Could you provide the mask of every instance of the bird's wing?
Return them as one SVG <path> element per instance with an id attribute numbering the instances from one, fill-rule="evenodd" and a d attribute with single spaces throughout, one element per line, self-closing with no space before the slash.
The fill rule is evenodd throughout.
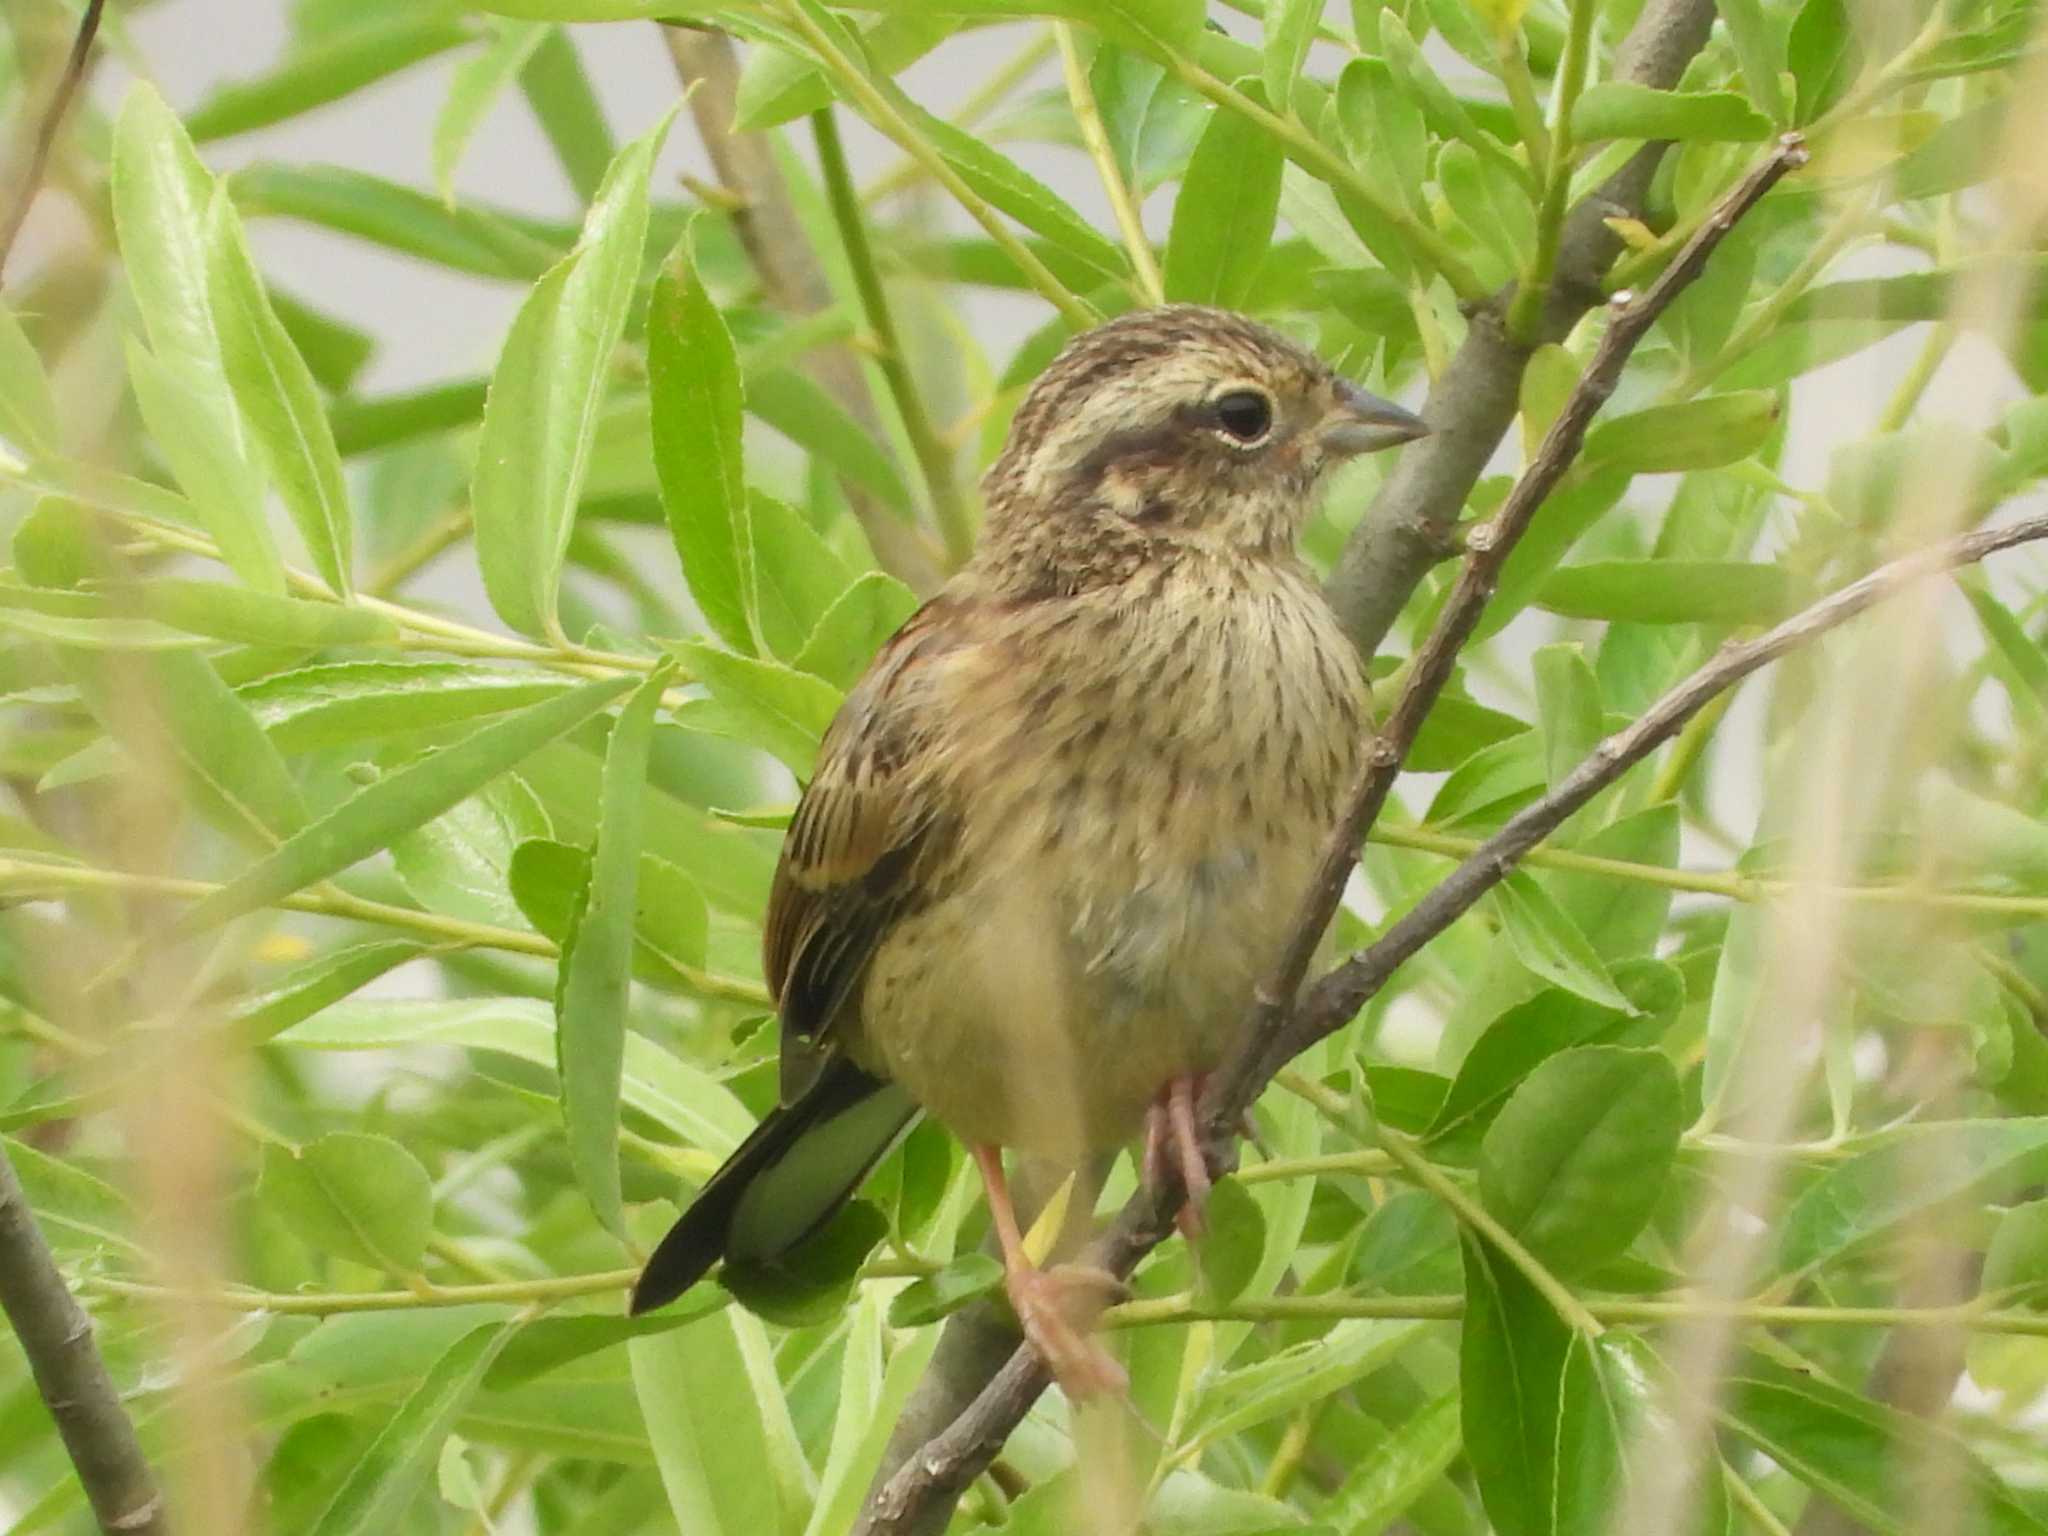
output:
<path id="1" fill-rule="evenodd" d="M 824 738 L 816 771 L 794 814 L 773 883 L 764 932 L 764 971 L 782 1022 L 784 1098 L 803 1087 L 839 1013 L 851 997 L 879 941 L 920 892 L 920 877 L 942 853 L 955 825 L 936 776 L 926 770 L 934 740 L 929 669 L 967 642 L 952 606 L 937 600 L 919 611 L 888 641 L 848 697 Z"/>

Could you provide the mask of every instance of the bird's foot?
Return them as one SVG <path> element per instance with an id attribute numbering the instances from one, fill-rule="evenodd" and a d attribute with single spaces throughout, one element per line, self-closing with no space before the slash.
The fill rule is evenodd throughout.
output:
<path id="1" fill-rule="evenodd" d="M 1129 1378 L 1123 1367 L 1090 1331 L 1104 1307 L 1129 1295 L 1126 1285 L 1108 1271 L 1084 1265 L 1061 1265 L 1046 1269 L 1019 1263 L 1006 1272 L 1006 1290 L 1025 1336 L 1071 1400 L 1080 1401 L 1106 1396 L 1120 1396 L 1128 1390 Z"/>
<path id="2" fill-rule="evenodd" d="M 1169 1165 L 1177 1169 L 1187 1198 L 1174 1219 L 1184 1237 L 1194 1240 L 1203 1233 L 1206 1205 L 1214 1182 L 1196 1122 L 1195 1105 L 1207 1075 L 1191 1074 L 1172 1079 L 1148 1110 L 1142 1168 L 1145 1183 L 1156 1189 L 1164 1180 Z"/>

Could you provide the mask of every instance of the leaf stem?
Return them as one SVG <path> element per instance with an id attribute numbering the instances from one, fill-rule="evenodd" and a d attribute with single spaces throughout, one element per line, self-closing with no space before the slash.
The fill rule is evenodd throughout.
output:
<path id="1" fill-rule="evenodd" d="M 394 905 L 333 890 L 300 891 L 279 899 L 277 907 L 377 925 L 464 946 L 552 959 L 559 957 L 558 945 L 543 935 Z M 220 883 L 9 856 L 0 859 L 0 893 L 34 896 L 67 890 L 104 889 L 126 890 L 199 901 L 222 890 Z M 692 990 L 710 996 L 762 1006 L 770 1002 L 763 986 L 739 978 L 685 968 L 670 962 Z"/>
<path id="2" fill-rule="evenodd" d="M 413 576 L 442 553 L 467 537 L 473 529 L 473 516 L 466 505 L 444 515 L 386 562 L 361 589 L 364 594 L 381 599 L 389 598 Z"/>
<path id="3" fill-rule="evenodd" d="M 1470 1229 L 1482 1236 L 1518 1268 L 1566 1324 L 1590 1339 L 1600 1336 L 1606 1330 L 1583 1302 L 1470 1194 L 1425 1157 L 1406 1137 L 1375 1119 L 1367 1120 L 1348 1099 L 1291 1068 L 1276 1074 L 1275 1082 L 1309 1102 L 1337 1125 L 1364 1140 L 1376 1140 L 1391 1159 L 1415 1184 L 1441 1201 Z"/>
<path id="4" fill-rule="evenodd" d="M 1152 245 L 1143 227 L 1139 206 L 1118 165 L 1071 24 L 1061 20 L 1052 24 L 1062 61 L 1068 96 L 1082 140 L 1097 168 L 1098 175 L 1122 235 L 1145 302 L 1154 306 L 1164 302 L 1163 274 Z"/>
<path id="5" fill-rule="evenodd" d="M 1538 212 L 1536 245 L 1530 263 L 1511 302 L 1507 323 L 1509 334 L 1523 346 L 1534 346 L 1540 338 L 1541 324 L 1569 206 L 1573 166 L 1573 147 L 1570 116 L 1586 82 L 1595 0 L 1572 0 L 1568 36 L 1561 65 L 1544 165 L 1547 173 Z"/>
<path id="6" fill-rule="evenodd" d="M 1099 323 L 1101 316 L 1086 300 L 1069 290 L 1008 226 L 1000 213 L 973 189 L 918 130 L 880 82 L 852 58 L 800 0 L 784 0 L 779 9 L 785 20 L 798 32 L 869 122 L 911 155 L 968 212 L 1031 283 L 1072 324 L 1081 329 Z"/>
<path id="7" fill-rule="evenodd" d="M 875 361 L 891 394 L 920 467 L 950 561 L 957 566 L 971 553 L 974 535 L 972 520 L 958 484 L 952 455 L 936 429 L 914 377 L 878 271 L 860 203 L 850 175 L 832 106 L 828 105 L 809 114 L 825 190 L 867 324 L 879 346 Z"/>
<path id="8" fill-rule="evenodd" d="M 977 124 L 1019 85 L 1029 78 L 1054 49 L 1053 39 L 1049 30 L 1040 30 L 1025 47 L 1018 50 L 951 113 L 947 120 L 956 127 L 970 128 Z M 915 157 L 907 157 L 860 189 L 863 204 L 873 204 L 923 180 L 926 170 Z"/>

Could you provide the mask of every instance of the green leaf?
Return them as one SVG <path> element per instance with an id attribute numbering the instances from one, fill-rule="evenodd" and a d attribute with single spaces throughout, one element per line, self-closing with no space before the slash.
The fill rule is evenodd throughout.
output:
<path id="1" fill-rule="evenodd" d="M 1403 1418 L 1392 1432 L 1373 1446 L 1364 1459 L 1347 1465 L 1342 1485 L 1316 1508 L 1313 1517 L 1318 1524 L 1351 1536 L 1377 1536 L 1412 1507 L 1449 1467 L 1462 1449 L 1460 1392 L 1453 1390 L 1433 1397 L 1421 1410 Z"/>
<path id="2" fill-rule="evenodd" d="M 1844 95 L 1862 68 L 1861 50 L 1856 40 L 1854 23 L 1845 0 L 1805 0 L 1792 24 L 1787 43 L 1787 64 L 1796 81 L 1797 96 L 1792 126 L 1805 126 L 1820 116 Z"/>
<path id="3" fill-rule="evenodd" d="M 540 279 L 512 324 L 486 402 L 473 488 L 477 556 L 492 605 L 511 627 L 532 635 L 558 636 L 557 602 L 562 568 L 618 342 L 638 275 L 647 221 L 647 187 L 651 164 L 673 118 L 669 115 L 619 154 L 588 213 L 578 247 Z"/>
<path id="4" fill-rule="evenodd" d="M 11 308 L 0 303 L 0 439 L 11 440 L 17 447 L 44 454 L 55 452 L 60 447 L 56 407 L 42 363 Z"/>
<path id="5" fill-rule="evenodd" d="M 1616 987 L 1604 962 L 1585 936 L 1542 886 L 1524 872 L 1513 872 L 1499 883 L 1490 896 L 1516 958 L 1538 976 L 1602 1006 L 1626 1010 L 1632 1006 Z"/>
<path id="6" fill-rule="evenodd" d="M 1661 936 L 1674 893 L 1670 888 L 1589 871 L 1547 869 L 1541 878 L 1561 907 L 1609 963 L 1653 953 Z M 1573 853 L 1663 868 L 1676 867 L 1680 846 L 1680 817 L 1677 805 L 1667 803 L 1621 818 L 1574 845 Z"/>
<path id="7" fill-rule="evenodd" d="M 351 389 L 359 373 L 376 351 L 377 341 L 364 330 L 320 311 L 275 286 L 268 295 L 274 312 L 316 381 L 326 390 L 340 395 Z"/>
<path id="8" fill-rule="evenodd" d="M 1605 1529 L 1621 1480 L 1619 1415 L 1598 1344 L 1571 1331 L 1514 1265 L 1476 1234 L 1463 1238 L 1467 1297 L 1460 1355 L 1463 1442 L 1484 1506 L 1498 1536 L 1596 1536 Z"/>
<path id="9" fill-rule="evenodd" d="M 775 662 L 734 655 L 699 642 L 685 642 L 673 648 L 692 677 L 703 684 L 732 727 L 729 732 L 773 754 L 801 778 L 809 778 L 821 739 L 843 700 L 837 688 L 819 678 Z M 704 727 L 703 716 L 686 708 L 677 715 L 682 724 Z"/>
<path id="10" fill-rule="evenodd" d="M 54 1248 L 63 1253 L 76 1249 L 116 1252 L 139 1260 L 144 1256 L 131 1235 L 136 1225 L 134 1211 L 119 1191 L 71 1161 L 56 1158 L 17 1138 L 0 1135 L 0 1152 L 12 1165 L 35 1219 Z"/>
<path id="11" fill-rule="evenodd" d="M 1783 122 L 1788 115 L 1781 78 L 1784 52 L 1775 23 L 1766 18 L 1761 0 L 1717 0 L 1716 9 L 1727 29 L 1745 85 L 1753 99 L 1774 122 Z"/>
<path id="12" fill-rule="evenodd" d="M 1768 390 L 1746 390 L 1646 408 L 1596 424 L 1586 436 L 1583 460 L 1588 467 L 1636 473 L 1659 473 L 1712 468 L 1744 459 L 1760 449 L 1776 427 L 1780 411 L 1779 395 Z"/>
<path id="13" fill-rule="evenodd" d="M 336 1131 L 296 1149 L 272 1143 L 263 1147 L 262 1200 L 301 1239 L 318 1250 L 396 1275 L 416 1271 L 431 1235 L 434 1197 L 428 1174 L 410 1152 L 388 1137 Z"/>
<path id="14" fill-rule="evenodd" d="M 872 428 L 865 427 L 816 382 L 792 368 L 765 368 L 746 374 L 746 409 L 843 476 L 847 482 L 901 511 L 912 506 L 909 490 L 895 461 L 877 442 Z M 758 563 L 766 565 L 770 557 L 758 552 Z"/>
<path id="15" fill-rule="evenodd" d="M 1479 1162 L 1480 1191 L 1486 1207 L 1545 1266 L 1565 1277 L 1587 1273 L 1626 1251 L 1653 1211 L 1678 1148 L 1683 1107 L 1675 1068 L 1660 1051 L 1584 1045 L 1564 1051 L 1539 1065 L 1515 1090 L 1484 1137 Z"/>
<path id="16" fill-rule="evenodd" d="M 802 651 L 811 633 L 851 583 L 852 574 L 823 538 L 796 509 L 772 497 L 754 493 L 749 502 L 756 579 L 754 601 L 760 632 L 775 655 L 793 659 Z"/>
<path id="17" fill-rule="evenodd" d="M 1757 1355 L 1750 1355 L 1730 1373 L 1721 1423 L 1864 1527 L 1885 1536 L 1910 1536 L 1921 1527 L 1909 1517 L 1925 1507 L 1924 1489 L 1915 1485 L 1928 1466 L 1943 1467 L 1942 1516 L 1951 1529 L 1979 1536 L 2038 1536 L 2048 1528 L 1966 1444 L 1934 1423 L 1900 1412 L 1864 1393 L 1850 1392 L 1811 1372 L 1796 1371 Z"/>
<path id="18" fill-rule="evenodd" d="M 1532 659 L 1537 701 L 1538 727 L 1543 742 L 1546 784 L 1554 792 L 1564 777 L 1590 755 L 1604 733 L 1599 685 L 1579 643 L 1560 642 L 1538 648 Z"/>
<path id="19" fill-rule="evenodd" d="M 425 909 L 478 922 L 516 928 L 523 924 L 522 914 L 508 887 L 514 850 L 527 840 L 547 837 L 552 830 L 543 806 L 516 774 L 505 774 L 432 821 L 395 838 L 390 849 L 393 869 L 409 894 Z"/>
<path id="20" fill-rule="evenodd" d="M 633 684 L 632 677 L 599 679 L 485 725 L 453 745 L 414 762 L 370 784 L 330 813 L 294 834 L 274 852 L 187 910 L 177 925 L 179 931 L 192 934 L 271 903 L 377 853 L 401 833 L 439 815 L 536 750 L 590 718 Z"/>
<path id="21" fill-rule="evenodd" d="M 863 1264 L 888 1233 L 888 1221 L 872 1203 L 856 1199 L 839 1208 L 819 1230 L 804 1238 L 796 1247 L 768 1262 L 751 1264 L 728 1259 L 719 1271 L 720 1284 L 748 1311 L 781 1327 L 800 1328 L 835 1322 L 843 1316 Z"/>
<path id="22" fill-rule="evenodd" d="M 1286 1347 L 1253 1364 L 1212 1374 L 1201 1386 L 1184 1433 L 1184 1445 L 1211 1445 L 1244 1429 L 1325 1399 L 1389 1363 L 1419 1335 L 1424 1324 L 1380 1319 L 1344 1319 L 1319 1338 Z"/>
<path id="23" fill-rule="evenodd" d="M 623 1239 L 625 1235 L 618 1156 L 619 1108 L 648 750 L 655 716 L 670 675 L 666 668 L 651 675 L 628 700 L 612 730 L 604 761 L 598 834 L 588 886 L 563 943 L 556 995 L 558 1070 L 570 1161 L 580 1187 L 603 1225 Z"/>
<path id="24" fill-rule="evenodd" d="M 442 1445 L 465 1410 L 497 1355 L 520 1327 L 515 1321 L 478 1326 L 465 1334 L 431 1365 L 419 1384 L 388 1418 L 314 1526 L 311 1536 L 381 1536 L 404 1527 L 409 1512 L 438 1459 Z"/>
<path id="25" fill-rule="evenodd" d="M 287 1048 L 357 1051 L 443 1046 L 498 1052 L 553 1071 L 556 1060 L 552 1006 L 532 997 L 434 1001 L 354 998 L 326 1009 L 278 1035 L 277 1044 Z M 624 1102 L 669 1128 L 688 1143 L 721 1157 L 733 1150 L 756 1123 L 728 1090 L 705 1072 L 637 1035 L 628 1035 L 624 1058 Z"/>
<path id="26" fill-rule="evenodd" d="M 727 1306 L 731 1299 L 716 1285 L 703 1285 L 655 1313 L 639 1317 L 584 1315 L 546 1317 L 526 1325 L 499 1355 L 484 1377 L 483 1388 L 495 1392 L 509 1391 L 550 1372 L 633 1339 L 669 1331 Z"/>
<path id="27" fill-rule="evenodd" d="M 397 639 L 397 626 L 383 615 L 366 609 L 282 596 L 223 583 L 164 576 L 133 583 L 95 583 L 92 592 L 108 595 L 110 611 L 136 614 L 174 629 L 248 645 L 303 649 L 390 643 Z"/>
<path id="28" fill-rule="evenodd" d="M 1793 604 L 1793 574 L 1782 566 L 1740 561 L 1658 559 L 1650 560 L 1608 560 L 1559 567 L 1544 578 L 1534 597 L 1535 605 L 1570 618 L 1653 624 L 1703 623 L 1733 625 L 1767 625 L 1786 615 Z"/>
<path id="29" fill-rule="evenodd" d="M 229 567 L 251 588 L 281 595 L 285 589 L 283 567 L 264 513 L 262 477 L 239 447 L 234 409 L 223 384 L 216 393 L 193 368 L 173 369 L 130 338 L 126 352 L 130 379 L 145 426 Z"/>
<path id="30" fill-rule="evenodd" d="M 766 1414 L 782 1410 L 779 1392 L 772 1407 L 751 1388 L 739 1329 L 760 1326 L 730 1308 L 682 1328 L 631 1341 L 628 1346 L 633 1382 L 675 1526 L 696 1536 L 752 1536 L 779 1531 L 796 1511 L 786 1505 L 771 1460 Z"/>
<path id="31" fill-rule="evenodd" d="M 512 22 L 500 27 L 483 47 L 467 56 L 450 72 L 447 93 L 434 124 L 431 153 L 434 182 L 442 201 L 451 208 L 455 205 L 454 177 L 474 132 L 508 86 L 514 83 L 550 30 L 545 24 Z"/>
<path id="32" fill-rule="evenodd" d="M 903 1329 L 925 1327 L 998 1290 L 1004 1282 L 1001 1261 L 978 1250 L 957 1255 L 940 1270 L 915 1281 L 897 1293 L 889 1306 L 888 1319 L 890 1326 Z"/>
<path id="33" fill-rule="evenodd" d="M 402 8 L 397 15 L 348 28 L 329 40 L 293 50 L 278 68 L 253 79 L 231 81 L 216 87 L 187 114 L 186 126 L 194 140 L 202 142 L 270 126 L 350 96 L 362 88 L 467 41 L 473 35 L 467 25 L 449 14 L 448 5 L 423 4 Z"/>
<path id="34" fill-rule="evenodd" d="M 244 1000 L 223 1022 L 230 1038 L 240 1047 L 252 1047 L 353 994 L 424 952 L 422 944 L 409 940 L 383 940 L 352 946 L 318 957 L 295 970 L 277 986 Z"/>
<path id="35" fill-rule="evenodd" d="M 1214 1184 L 1204 1218 L 1206 1228 L 1196 1249 L 1199 1272 L 1205 1297 L 1216 1305 L 1225 1305 L 1242 1292 L 1258 1270 L 1268 1238 L 1263 1210 L 1241 1182 L 1227 1177 Z"/>
<path id="36" fill-rule="evenodd" d="M 158 762 L 167 738 L 192 788 L 239 834 L 265 845 L 297 833 L 307 822 L 307 810 L 291 772 L 246 708 L 204 658 L 187 651 L 167 651 L 134 661 L 153 706 L 139 709 L 128 690 L 135 682 L 106 672 L 95 658 L 78 658 L 72 669 L 83 698 L 112 736 L 132 748 L 141 763 Z"/>
<path id="37" fill-rule="evenodd" d="M 1869 1149 L 1831 1167 L 1790 1205 L 1780 1223 L 1776 1269 L 1779 1274 L 1802 1274 L 1826 1264 L 1859 1245 L 1897 1230 L 1901 1225 L 1963 1199 L 1986 1197 L 2041 1178 L 2048 1162 L 2048 1118 L 2015 1118 L 2000 1120 L 1960 1120 L 1909 1126 L 1883 1133 Z"/>
<path id="38" fill-rule="evenodd" d="M 1770 137 L 1773 121 L 1734 91 L 1665 91 L 1622 81 L 1606 81 L 1589 86 L 1572 106 L 1571 124 L 1574 141 L 1583 144 L 1607 139 L 1754 142 Z"/>
<path id="39" fill-rule="evenodd" d="M 1129 268 L 1120 248 L 1091 225 L 1043 183 L 974 135 L 906 101 L 907 115 L 967 185 L 995 208 L 1089 266 L 1101 281 L 1126 277 Z"/>
<path id="40" fill-rule="evenodd" d="M 574 685 L 565 679 L 457 662 L 352 661 L 317 665 L 279 673 L 242 686 L 237 693 L 281 751 L 302 752 L 367 741 L 383 741 L 406 732 L 444 729 L 487 715 L 502 713 L 562 695 Z"/>
<path id="41" fill-rule="evenodd" d="M 877 8 L 893 13 L 940 14 L 977 18 L 1057 15 L 1079 22 L 1127 44 L 1138 46 L 1156 56 L 1172 50 L 1190 49 L 1202 28 L 1205 14 L 1201 0 L 878 0 Z"/>
<path id="42" fill-rule="evenodd" d="M 917 596 L 901 582 L 883 572 L 865 572 L 845 589 L 819 619 L 793 663 L 797 669 L 818 676 L 842 691 L 853 687 L 881 646 L 918 608 Z"/>
<path id="43" fill-rule="evenodd" d="M 755 132 L 778 126 L 831 104 L 835 91 L 820 65 L 808 57 L 772 48 L 748 49 L 737 86 L 733 118 L 734 131 Z M 903 12 L 882 17 L 862 32 L 859 46 L 876 72 L 892 77 L 956 32 L 955 24 L 942 16 Z"/>
<path id="44" fill-rule="evenodd" d="M 713 633 L 734 649 L 751 655 L 758 647 L 751 606 L 754 564 L 751 527 L 741 460 L 743 397 L 737 354 L 725 323 L 699 280 L 691 256 L 691 236 L 687 232 L 665 260 L 655 284 L 648 320 L 648 371 L 655 459 L 666 517 L 690 593 Z"/>
<path id="45" fill-rule="evenodd" d="M 1319 0 L 1271 0 L 1266 9 L 1263 66 L 1266 100 L 1282 113 L 1288 111 L 1293 100 L 1295 84 L 1303 69 L 1323 8 Z"/>
<path id="46" fill-rule="evenodd" d="M 2048 891 L 2048 823 L 1993 799 L 1966 791 L 1946 777 L 1930 777 L 1922 787 L 1918 809 L 1924 837 L 1957 867 L 1999 876 L 2021 891 Z"/>
<path id="47" fill-rule="evenodd" d="M 336 166 L 299 167 L 260 163 L 240 169 L 227 178 L 230 192 L 244 215 L 292 218 L 376 244 L 398 253 L 457 270 L 496 279 L 532 282 L 563 257 L 571 243 L 571 232 L 468 205 L 450 210 L 434 196 L 368 174 Z"/>
<path id="48" fill-rule="evenodd" d="M 1188 164 L 1174 208 L 1163 271 L 1166 297 L 1171 301 L 1234 307 L 1240 305 L 1270 244 L 1278 212 L 1284 159 L 1279 144 L 1259 127 L 1238 114 L 1219 109 L 1213 112 Z"/>

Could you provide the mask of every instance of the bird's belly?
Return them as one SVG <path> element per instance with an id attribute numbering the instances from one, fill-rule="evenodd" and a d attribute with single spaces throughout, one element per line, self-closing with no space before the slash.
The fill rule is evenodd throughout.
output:
<path id="1" fill-rule="evenodd" d="M 1198 857 L 1164 868 L 1154 858 L 1136 884 L 1131 866 L 1106 856 L 1083 873 L 1040 858 L 995 862 L 1001 874 L 902 923 L 877 953 L 860 1012 L 884 1027 L 864 1030 L 855 1054 L 903 1085 L 932 1115 L 966 1141 L 998 1143 L 1069 1161 L 1121 1144 L 1136 1134 L 1147 1105 L 1171 1078 L 1220 1066 L 1246 1018 L 1257 985 L 1276 960 L 1309 878 L 1310 853 L 1320 841 L 1309 828 L 1295 828 L 1298 845 L 1212 839 Z"/>

